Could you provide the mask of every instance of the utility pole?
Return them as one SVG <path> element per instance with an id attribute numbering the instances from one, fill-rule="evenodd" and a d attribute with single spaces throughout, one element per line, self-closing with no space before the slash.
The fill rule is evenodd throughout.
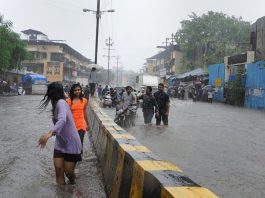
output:
<path id="1" fill-rule="evenodd" d="M 98 41 L 99 25 L 99 21 L 101 17 L 101 14 L 106 13 L 106 12 L 111 13 L 115 12 L 115 10 L 114 9 L 106 10 L 101 11 L 100 8 L 100 0 L 97 0 L 97 10 L 95 11 L 96 10 L 87 9 L 83 9 L 83 12 L 93 12 L 91 13 L 96 14 L 96 34 L 95 49 L 95 58 L 94 63 L 97 64 L 97 60 L 98 46 Z"/>
<path id="2" fill-rule="evenodd" d="M 171 45 L 174 45 L 175 41 L 175 36 L 172 32 L 171 37 Z"/>
<path id="3" fill-rule="evenodd" d="M 118 78 L 119 74 L 119 68 L 118 70 L 119 66 L 119 61 L 120 57 L 118 56 L 116 57 L 117 63 L 117 70 L 116 73 L 117 71 L 116 77 L 117 75 L 116 79 L 117 81 L 116 82 L 118 87 L 119 81 L 119 76 Z"/>
<path id="4" fill-rule="evenodd" d="M 166 38 L 166 42 L 161 42 L 166 44 L 166 48 L 164 49 L 168 49 L 168 40 L 170 40 L 170 38 Z"/>
<path id="5" fill-rule="evenodd" d="M 107 84 L 109 84 L 110 80 L 109 82 L 109 71 L 110 57 L 110 51 L 111 49 L 110 48 L 113 44 L 113 42 L 111 38 L 110 37 L 106 40 L 106 44 L 108 47 L 108 80 Z"/>
<path id="6" fill-rule="evenodd" d="M 120 71 L 121 75 L 120 76 L 121 86 L 123 86 L 123 66 L 121 61 L 121 66 L 120 67 L 121 73 Z"/>
<path id="7" fill-rule="evenodd" d="M 98 40 L 99 24 L 99 20 L 101 15 L 100 10 L 100 0 L 97 0 L 97 4 L 96 19 L 96 35 L 95 50 L 95 61 L 94 59 L 95 64 L 97 64 L 97 60 L 98 46 Z"/>

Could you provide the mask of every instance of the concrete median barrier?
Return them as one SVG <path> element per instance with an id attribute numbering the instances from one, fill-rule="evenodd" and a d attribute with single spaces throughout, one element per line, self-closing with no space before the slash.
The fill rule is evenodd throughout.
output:
<path id="1" fill-rule="evenodd" d="M 169 162 L 163 160 L 158 156 L 153 153 L 146 147 L 137 141 L 136 138 L 113 122 L 113 119 L 106 114 L 95 100 L 92 100 L 88 109 L 89 113 L 90 129 L 90 134 L 98 160 L 103 172 L 103 178 L 107 195 L 111 198 L 142 198 L 140 197 L 149 198 L 214 198 L 219 197 L 207 189 L 202 187 L 183 174 L 181 169 L 175 165 Z"/>

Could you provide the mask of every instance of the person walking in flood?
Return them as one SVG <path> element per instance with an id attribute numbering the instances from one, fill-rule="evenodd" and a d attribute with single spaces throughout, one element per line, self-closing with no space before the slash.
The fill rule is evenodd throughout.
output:
<path id="1" fill-rule="evenodd" d="M 146 89 L 146 93 L 143 95 L 141 95 L 137 98 L 143 100 L 142 104 L 142 108 L 144 120 L 144 123 L 147 125 L 151 125 L 152 123 L 152 119 L 155 112 L 157 116 L 158 114 L 158 107 L 155 99 L 153 95 L 152 94 L 152 88 L 151 86 L 147 86 Z"/>
<path id="2" fill-rule="evenodd" d="M 69 97 L 70 98 L 66 99 L 67 102 L 70 107 L 71 111 L 72 112 L 75 124 L 76 127 L 83 147 L 83 142 L 85 133 L 89 130 L 89 125 L 87 113 L 86 108 L 88 103 L 87 99 L 83 96 L 82 91 L 82 87 L 78 83 L 72 85 L 70 90 Z"/>
<path id="3" fill-rule="evenodd" d="M 169 106 L 170 100 L 169 101 L 169 96 L 168 94 L 164 92 L 164 85 L 163 83 L 159 83 L 158 87 L 158 91 L 154 93 L 154 96 L 156 100 L 156 102 L 158 106 L 158 113 L 156 115 L 156 125 L 160 125 L 161 123 L 161 118 L 162 120 L 164 125 L 168 125 Z"/>
<path id="4" fill-rule="evenodd" d="M 39 140 L 38 144 L 40 148 L 44 148 L 47 142 L 52 136 L 56 136 L 54 150 L 53 158 L 56 175 L 56 180 L 57 184 L 64 185 L 65 183 L 65 175 L 69 180 L 69 184 L 75 184 L 75 177 L 74 170 L 78 161 L 82 161 L 81 153 L 82 147 L 81 141 L 76 129 L 73 117 L 69 106 L 65 100 L 65 96 L 62 84 L 58 82 L 53 82 L 48 85 L 47 91 L 44 97 L 41 101 L 40 108 L 43 112 L 51 101 L 52 106 L 52 110 L 53 120 L 54 125 L 50 131 L 42 135 Z"/>

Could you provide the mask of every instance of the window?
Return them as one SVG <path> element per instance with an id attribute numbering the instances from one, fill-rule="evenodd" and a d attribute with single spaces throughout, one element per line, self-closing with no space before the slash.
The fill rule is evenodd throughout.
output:
<path id="1" fill-rule="evenodd" d="M 64 57 L 62 53 L 51 53 L 51 57 L 50 60 L 53 61 L 63 62 L 64 61 Z"/>

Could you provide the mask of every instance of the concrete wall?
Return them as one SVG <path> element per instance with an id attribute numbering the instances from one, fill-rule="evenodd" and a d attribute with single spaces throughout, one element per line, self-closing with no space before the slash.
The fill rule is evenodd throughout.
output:
<path id="1" fill-rule="evenodd" d="M 256 52 L 256 60 L 264 60 L 265 58 L 265 16 L 260 18 L 252 25 L 251 30 L 251 39 L 250 39 L 252 47 L 252 50 Z"/>
<path id="2" fill-rule="evenodd" d="M 92 100 L 90 103 L 89 111 L 90 133 L 98 159 L 103 172 L 103 178 L 108 198 L 142 198 L 140 197 L 148 198 L 188 198 L 217 198 L 217 196 L 209 190 L 202 187 L 184 175 L 180 168 L 173 164 L 162 159 L 136 140 L 132 135 L 114 123 L 111 118 L 102 111 L 97 102 Z"/>
<path id="3" fill-rule="evenodd" d="M 175 58 L 175 60 L 173 68 L 174 68 L 173 71 L 175 73 L 180 73 L 180 72 L 182 65 L 183 53 L 180 51 L 174 51 L 173 54 L 173 58 Z"/>

